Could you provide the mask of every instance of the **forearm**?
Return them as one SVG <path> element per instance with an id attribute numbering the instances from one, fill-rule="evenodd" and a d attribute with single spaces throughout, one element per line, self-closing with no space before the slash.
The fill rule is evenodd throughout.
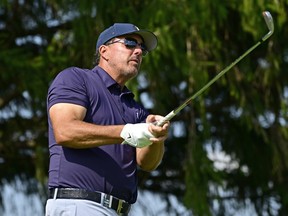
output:
<path id="1" fill-rule="evenodd" d="M 124 140 L 120 137 L 120 133 L 124 125 L 110 125 L 108 126 L 96 125 L 78 120 L 74 120 L 73 122 L 65 123 L 60 126 L 54 128 L 54 132 L 55 138 L 57 143 L 64 146 L 72 148 L 88 148 L 118 143 L 120 143 Z"/>
<path id="2" fill-rule="evenodd" d="M 162 142 L 160 143 L 155 143 L 147 147 L 143 148 L 137 148 L 137 163 L 141 169 L 145 170 L 146 171 L 152 171 L 156 169 L 158 167 L 162 160 L 164 153 L 164 143 Z"/>

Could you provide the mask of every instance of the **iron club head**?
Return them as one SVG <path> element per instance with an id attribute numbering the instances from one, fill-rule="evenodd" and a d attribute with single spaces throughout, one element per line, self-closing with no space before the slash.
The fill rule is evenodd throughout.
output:
<path id="1" fill-rule="evenodd" d="M 274 31 L 274 27 L 273 18 L 269 11 L 265 11 L 262 13 L 265 20 L 267 26 L 269 30 L 269 31 L 262 39 L 263 41 L 270 37 L 273 33 Z"/>

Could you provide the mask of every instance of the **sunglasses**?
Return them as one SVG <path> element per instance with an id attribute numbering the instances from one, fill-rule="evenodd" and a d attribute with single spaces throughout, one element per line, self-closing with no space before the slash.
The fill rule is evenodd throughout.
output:
<path id="1" fill-rule="evenodd" d="M 142 52 L 142 56 L 146 56 L 148 52 L 148 51 L 144 43 L 137 43 L 139 42 L 135 39 L 131 38 L 123 38 L 125 39 L 121 39 L 109 42 L 104 45 L 110 45 L 116 43 L 121 43 L 125 45 L 127 47 L 125 48 L 133 49 L 137 47 L 138 45 L 141 48 Z"/>

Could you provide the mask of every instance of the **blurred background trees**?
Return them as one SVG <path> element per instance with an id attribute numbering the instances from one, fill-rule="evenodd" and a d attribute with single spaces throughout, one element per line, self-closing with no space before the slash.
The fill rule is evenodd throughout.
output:
<path id="1" fill-rule="evenodd" d="M 274 19 L 275 31 L 272 37 L 254 51 L 214 84 L 176 117 L 172 122 L 170 136 L 167 142 L 165 158 L 157 171 L 151 173 L 139 172 L 139 187 L 166 196 L 173 194 L 195 215 L 229 215 L 230 209 L 239 209 L 250 203 L 254 208 L 258 215 L 288 215 L 288 87 L 287 82 L 288 46 L 286 41 L 288 37 L 287 18 L 288 0 L 271 1 L 265 0 L 222 1 L 218 0 L 208 1 L 203 0 L 193 1 L 185 0 L 131 1 L 21 0 L 1 0 L 0 5 L 0 175 L 2 185 L 19 178 L 28 183 L 27 193 L 38 192 L 46 201 L 46 186 L 48 165 L 46 99 L 47 90 L 54 77 L 63 69 L 70 66 L 92 68 L 96 41 L 100 32 L 115 22 L 131 22 L 142 28 L 151 30 L 158 36 L 159 42 L 158 47 L 144 59 L 140 75 L 128 84 L 144 106 L 152 112 L 165 115 L 203 86 L 219 72 L 258 41 L 268 30 L 261 14 L 264 10 L 270 11 Z"/>

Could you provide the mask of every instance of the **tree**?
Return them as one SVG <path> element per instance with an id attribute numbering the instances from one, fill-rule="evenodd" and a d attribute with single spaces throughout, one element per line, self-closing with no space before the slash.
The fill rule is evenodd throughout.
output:
<path id="1" fill-rule="evenodd" d="M 46 93 L 50 82 L 63 68 L 73 66 L 92 68 L 94 48 L 98 34 L 106 27 L 115 22 L 132 22 L 140 27 L 153 30 L 159 38 L 159 47 L 144 59 L 140 76 L 129 84 L 129 88 L 137 92 L 137 96 L 153 113 L 166 114 L 203 86 L 219 72 L 259 40 L 267 31 L 261 12 L 268 9 L 274 18 L 275 24 L 275 32 L 273 36 L 219 80 L 189 106 L 173 119 L 165 157 L 159 169 L 151 174 L 140 172 L 140 187 L 165 194 L 173 193 L 191 209 L 195 215 L 224 215 L 228 210 L 225 206 L 225 202 L 237 203 L 234 208 L 244 206 L 247 199 L 253 203 L 259 215 L 266 213 L 272 215 L 276 212 L 280 215 L 286 215 L 288 210 L 287 186 L 287 142 L 288 138 L 287 121 L 287 75 L 285 71 L 287 64 L 287 19 L 286 14 L 288 2 L 283 0 L 275 2 L 255 0 L 233 1 L 175 1 L 171 0 L 147 1 L 63 1 L 43 0 L 9 1 L 5 0 L 0 3 L 0 75 L 1 79 L 0 96 L 0 156 L 10 168 L 1 167 L 1 179 L 11 180 L 17 175 L 27 179 L 35 177 L 45 185 L 47 176 L 48 154 L 47 150 Z M 230 157 L 229 164 L 219 169 L 215 168 L 216 161 L 211 155 L 218 151 Z M 275 210 L 271 200 L 279 203 L 280 207 Z M 142 99 L 146 95 L 150 99 L 150 106 Z"/>

